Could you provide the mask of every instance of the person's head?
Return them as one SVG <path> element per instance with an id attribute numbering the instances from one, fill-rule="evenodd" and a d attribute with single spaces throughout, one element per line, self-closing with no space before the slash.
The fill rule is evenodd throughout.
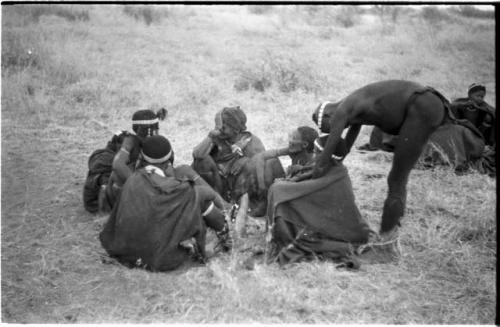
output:
<path id="1" fill-rule="evenodd" d="M 174 160 L 174 155 L 173 150 L 170 143 L 167 138 L 161 135 L 154 135 L 145 139 L 145 140 L 142 146 L 141 153 L 143 159 L 147 164 L 151 164 L 156 166 L 163 167 L 173 164 Z"/>
<path id="2" fill-rule="evenodd" d="M 132 128 L 136 135 L 143 139 L 153 135 L 157 135 L 159 130 L 159 121 L 164 119 L 166 117 L 167 113 L 166 109 L 162 108 L 156 112 L 149 109 L 141 110 L 135 112 L 132 117 Z"/>
<path id="3" fill-rule="evenodd" d="M 294 130 L 289 133 L 289 149 L 290 153 L 298 153 L 304 151 L 309 152 L 313 152 L 314 148 L 314 140 L 318 137 L 318 133 L 315 129 L 308 126 L 301 126 Z"/>
<path id="4" fill-rule="evenodd" d="M 480 105 L 484 102 L 484 98 L 486 93 L 486 89 L 484 85 L 474 83 L 469 86 L 468 91 L 468 96 L 470 100 L 476 104 Z"/>
<path id="5" fill-rule="evenodd" d="M 235 107 L 226 107 L 217 113 L 215 117 L 215 129 L 220 132 L 220 137 L 224 139 L 231 139 L 235 138 L 238 134 L 246 130 L 246 124 L 247 118 L 244 112 L 240 109 L 239 105 Z"/>
<path id="6" fill-rule="evenodd" d="M 320 104 L 315 110 L 312 115 L 312 120 L 318 127 L 321 133 L 329 133 L 330 129 L 330 121 L 329 123 L 330 118 L 333 114 L 334 110 L 338 107 L 338 103 L 332 103 L 327 101 Z"/>

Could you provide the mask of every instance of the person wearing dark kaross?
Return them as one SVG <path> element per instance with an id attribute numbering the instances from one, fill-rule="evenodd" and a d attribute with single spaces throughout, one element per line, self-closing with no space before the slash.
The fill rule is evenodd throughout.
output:
<path id="1" fill-rule="evenodd" d="M 192 166 L 226 201 L 239 205 L 235 220 L 244 223 L 249 208 L 252 216 L 262 216 L 265 212 L 267 194 L 259 193 L 256 180 L 254 156 L 258 153 L 265 151 L 264 145 L 257 136 L 246 130 L 247 117 L 241 108 L 237 107 L 226 107 L 215 114 L 215 129 L 209 132 L 208 136 L 193 149 L 193 162 Z M 268 187 L 272 182 L 275 177 L 284 177 L 284 171 L 278 159 L 271 159 L 266 162 L 266 181 Z"/>
<path id="2" fill-rule="evenodd" d="M 476 83 L 472 83 L 468 89 L 468 98 L 461 98 L 457 99 L 451 103 L 451 108 L 457 119 L 466 119 L 469 121 L 480 131 L 484 138 L 486 145 L 494 147 L 495 145 L 495 108 L 489 105 L 484 99 L 486 92 L 486 86 Z"/>
<path id="3" fill-rule="evenodd" d="M 318 133 L 315 129 L 308 126 L 301 126 L 289 132 L 288 139 L 288 146 L 283 148 L 273 149 L 267 150 L 256 155 L 255 155 L 257 179 L 259 188 L 259 192 L 266 192 L 268 187 L 265 181 L 265 165 L 266 161 L 273 158 L 277 158 L 281 156 L 289 156 L 291 160 L 291 166 L 287 168 L 286 174 L 285 178 L 293 178 L 292 175 L 294 175 L 304 167 L 313 162 L 314 152 L 314 142 L 318 137 Z"/>
<path id="4" fill-rule="evenodd" d="M 323 177 L 316 179 L 312 179 L 312 173 L 315 159 L 323 150 L 327 135 L 323 135 L 314 141 L 315 157 L 300 169 L 295 169 L 290 176 L 283 180 L 276 181 L 270 188 L 268 194 L 267 222 L 269 237 L 269 248 L 268 263 L 277 261 L 280 265 L 307 260 L 316 259 L 332 260 L 341 263 L 339 267 L 358 269 L 360 264 L 356 255 L 357 246 L 366 245 L 371 235 L 375 234 L 357 208 L 351 183 L 346 167 L 342 163 L 346 150 L 345 140 L 341 140 L 331 157 L 332 165 Z"/>
<path id="5" fill-rule="evenodd" d="M 159 120 L 163 120 L 167 114 L 167 109 L 161 108 L 156 113 L 151 110 L 140 110 L 134 113 L 132 119 L 132 128 L 134 132 L 123 131 L 117 132 L 107 144 L 105 148 L 94 151 L 89 158 L 88 163 L 88 171 L 83 192 L 83 200 L 85 209 L 89 212 L 94 213 L 100 211 L 109 211 L 115 195 L 111 190 L 106 191 L 106 187 L 110 181 L 110 177 L 113 170 L 124 171 L 125 169 L 134 170 L 140 147 L 140 143 L 146 136 L 157 134 L 159 127 Z M 115 156 L 120 152 L 124 152 L 119 156 Z M 120 175 L 130 175 L 125 172 Z M 123 148 L 127 152 L 119 151 Z M 125 164 L 126 168 L 119 168 Z M 108 197 L 105 193 L 109 193 Z M 107 198 L 109 198 L 109 204 Z"/>
<path id="6" fill-rule="evenodd" d="M 112 209 L 116 201 L 121 188 L 126 180 L 137 168 L 139 155 L 144 141 L 148 138 L 159 133 L 159 121 L 165 119 L 166 111 L 159 110 L 157 113 L 148 109 L 136 111 L 132 117 L 132 132 L 127 134 L 124 138 L 119 150 L 113 158 L 112 167 L 112 172 L 110 176 L 109 181 L 99 199 L 99 206 L 101 211 L 108 212 Z"/>
<path id="7" fill-rule="evenodd" d="M 173 151 L 168 140 L 160 135 L 154 135 L 143 141 L 140 164 L 137 170 L 128 177 L 123 186 L 117 202 L 100 235 L 100 240 L 107 253 L 129 267 L 140 267 L 154 271 L 165 271 L 175 269 L 184 263 L 194 260 L 202 263 L 206 261 L 205 246 L 206 226 L 214 229 L 219 240 L 215 250 L 229 251 L 232 245 L 228 225 L 223 214 L 224 204 L 220 196 L 187 165 L 173 167 Z"/>

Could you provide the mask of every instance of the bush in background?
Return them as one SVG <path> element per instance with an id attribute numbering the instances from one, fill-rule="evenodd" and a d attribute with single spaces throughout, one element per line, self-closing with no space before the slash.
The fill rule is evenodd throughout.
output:
<path id="1" fill-rule="evenodd" d="M 31 23 L 38 23 L 42 16 L 55 16 L 60 17 L 68 21 L 88 21 L 90 18 L 88 10 L 84 9 L 78 9 L 70 5 L 52 5 L 39 4 L 37 5 L 20 5 L 6 6 L 3 10 L 2 19 L 13 20 L 24 25 Z"/>
<path id="2" fill-rule="evenodd" d="M 274 6 L 266 5 L 248 5 L 247 8 L 250 13 L 258 15 L 262 15 L 270 13 L 274 8 Z"/>
<path id="3" fill-rule="evenodd" d="M 359 23 L 360 15 L 365 11 L 361 8 L 356 6 L 304 6 L 302 10 L 304 11 L 304 18 L 308 24 L 315 26 L 322 25 L 333 25 L 346 28 L 350 28 Z"/>
<path id="4" fill-rule="evenodd" d="M 421 17 L 429 24 L 433 26 L 439 26 L 444 23 L 450 21 L 450 17 L 449 16 L 445 11 L 433 6 L 426 6 L 422 9 L 421 13 Z"/>
<path id="5" fill-rule="evenodd" d="M 270 87 L 275 86 L 280 91 L 284 93 L 292 92 L 301 89 L 307 92 L 312 91 L 317 91 L 321 86 L 321 82 L 325 78 L 320 74 L 315 72 L 310 66 L 284 54 L 273 54 L 267 51 L 265 57 L 258 62 L 251 63 L 250 65 L 239 65 L 236 70 L 239 75 L 234 84 L 235 90 L 242 91 L 252 88 L 258 91 L 263 92 Z"/>
<path id="6" fill-rule="evenodd" d="M 23 31 L 16 31 L 8 29 L 2 29 L 2 50 L 1 57 L 2 61 L 1 64 L 2 70 L 7 70 L 11 69 L 13 70 L 24 69 L 30 67 L 40 67 L 42 64 L 43 51 L 39 46 L 39 39 L 32 33 L 27 33 Z"/>
<path id="7" fill-rule="evenodd" d="M 128 16 L 132 17 L 138 21 L 143 21 L 146 25 L 150 26 L 153 22 L 157 23 L 161 21 L 165 17 L 169 17 L 169 12 L 163 9 L 157 9 L 151 6 L 147 5 L 125 5 L 123 8 L 123 12 Z"/>
<path id="8" fill-rule="evenodd" d="M 452 13 L 465 17 L 471 18 L 490 19 L 494 19 L 495 17 L 495 11 L 493 10 L 482 10 L 470 5 L 460 5 L 462 6 L 451 7 L 449 11 Z"/>
<path id="9" fill-rule="evenodd" d="M 32 29 L 16 29 L 4 28 L 2 31 L 2 61 L 1 65 L 2 69 L 2 76 L 29 70 L 31 74 L 41 77 L 45 83 L 59 87 L 78 82 L 82 73 L 73 62 L 68 62 L 63 56 L 58 56 L 54 47 L 44 42 L 43 31 Z"/>

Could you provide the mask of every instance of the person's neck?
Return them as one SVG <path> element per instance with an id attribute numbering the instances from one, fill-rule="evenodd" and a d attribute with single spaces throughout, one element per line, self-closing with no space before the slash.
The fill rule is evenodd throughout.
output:
<path id="1" fill-rule="evenodd" d="M 169 177 L 174 176 L 175 173 L 174 170 L 173 166 L 167 161 L 166 163 L 156 164 L 148 163 L 144 166 L 151 166 L 155 168 L 157 168 L 162 171 L 165 176 L 165 177 Z"/>

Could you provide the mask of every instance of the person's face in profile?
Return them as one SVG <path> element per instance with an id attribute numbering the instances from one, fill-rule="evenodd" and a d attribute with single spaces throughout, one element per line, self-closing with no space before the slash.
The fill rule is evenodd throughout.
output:
<path id="1" fill-rule="evenodd" d="M 307 145 L 305 141 L 303 141 L 301 135 L 298 131 L 299 130 L 293 130 L 293 131 L 289 133 L 288 140 L 289 146 L 288 144 L 289 150 L 289 152 L 293 154 L 298 153 L 304 150 L 306 146 Z"/>

